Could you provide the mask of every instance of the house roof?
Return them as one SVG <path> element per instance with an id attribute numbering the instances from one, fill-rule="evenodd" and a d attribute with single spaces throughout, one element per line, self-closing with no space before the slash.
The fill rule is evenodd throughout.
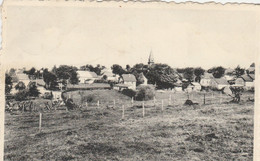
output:
<path id="1" fill-rule="evenodd" d="M 231 68 L 227 68 L 225 71 L 225 74 L 232 74 L 235 70 Z"/>
<path id="2" fill-rule="evenodd" d="M 250 76 L 254 81 L 255 79 L 255 74 L 249 74 L 249 78 Z"/>
<path id="3" fill-rule="evenodd" d="M 249 67 L 247 70 L 250 72 L 254 72 L 255 71 L 255 67 Z"/>
<path id="4" fill-rule="evenodd" d="M 113 71 L 106 70 L 108 71 L 104 71 L 102 74 L 102 75 L 106 75 L 108 77 L 114 77 L 115 75 L 115 74 L 111 72 Z"/>
<path id="5" fill-rule="evenodd" d="M 87 71 L 77 71 L 78 74 L 80 78 L 97 78 L 98 77 L 96 73 L 95 72 Z"/>
<path id="6" fill-rule="evenodd" d="M 125 82 L 136 82 L 136 79 L 134 75 L 132 74 L 123 74 L 122 77 Z"/>
<path id="7" fill-rule="evenodd" d="M 252 82 L 253 80 L 251 77 L 245 74 L 241 76 L 242 79 L 247 82 Z"/>
<path id="8" fill-rule="evenodd" d="M 197 82 L 191 82 L 192 85 L 197 86 L 202 86 Z"/>
<path id="9" fill-rule="evenodd" d="M 14 83 L 15 82 L 16 82 L 24 80 L 30 80 L 28 76 L 29 75 L 27 75 L 23 73 L 17 73 L 16 75 L 12 77 Z"/>
<path id="10" fill-rule="evenodd" d="M 229 85 L 229 84 L 225 78 L 215 78 L 214 81 L 218 84 L 225 85 Z"/>
<path id="11" fill-rule="evenodd" d="M 205 72 L 203 76 L 202 77 L 202 78 L 207 79 L 213 79 L 214 77 L 211 73 L 207 73 Z"/>

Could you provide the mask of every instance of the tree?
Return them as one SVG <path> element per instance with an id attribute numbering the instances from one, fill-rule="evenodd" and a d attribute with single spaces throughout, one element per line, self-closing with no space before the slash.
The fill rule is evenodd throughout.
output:
<path id="1" fill-rule="evenodd" d="M 28 96 L 37 97 L 38 97 L 40 93 L 39 90 L 38 90 L 35 82 L 30 82 L 28 85 Z"/>
<path id="2" fill-rule="evenodd" d="M 121 75 L 126 73 L 126 71 L 122 68 L 123 67 L 117 64 L 114 64 L 114 66 L 113 64 L 111 68 L 113 73 L 116 74 L 120 75 L 121 77 Z"/>
<path id="3" fill-rule="evenodd" d="M 235 69 L 235 73 L 236 77 L 239 77 L 245 73 L 245 69 L 242 68 L 238 65 Z"/>
<path id="4" fill-rule="evenodd" d="M 192 82 L 194 78 L 194 69 L 192 67 L 188 67 L 184 69 L 183 73 L 183 77 L 189 81 L 190 82 Z"/>
<path id="5" fill-rule="evenodd" d="M 200 82 L 202 74 L 203 76 L 205 71 L 205 70 L 200 67 L 196 68 L 194 70 L 194 75 L 196 76 L 195 79 L 196 82 Z"/>
<path id="6" fill-rule="evenodd" d="M 10 94 L 10 92 L 12 88 L 13 83 L 12 82 L 12 78 L 9 74 L 5 73 L 5 94 Z"/>
<path id="7" fill-rule="evenodd" d="M 159 87 L 157 88 L 170 88 L 174 87 L 176 82 L 177 82 L 178 78 L 177 72 L 171 68 L 171 67 L 166 64 L 155 64 L 151 67 L 150 67 L 145 75 L 148 80 L 148 83 L 155 84 Z"/>
<path id="8" fill-rule="evenodd" d="M 32 77 L 36 75 L 36 70 L 33 66 L 30 70 L 26 71 L 23 72 L 28 75 L 30 76 L 28 77 Z"/>
<path id="9" fill-rule="evenodd" d="M 131 67 L 129 67 L 131 66 L 127 64 L 126 67 L 127 72 L 130 72 Z"/>
<path id="10" fill-rule="evenodd" d="M 44 69 L 43 74 L 43 79 L 46 84 L 46 86 L 48 89 L 52 88 L 56 88 L 55 87 L 57 84 L 57 76 L 53 73 L 48 71 L 48 69 Z"/>
<path id="11" fill-rule="evenodd" d="M 26 87 L 24 83 L 25 82 L 20 81 L 16 84 L 15 88 L 16 90 L 21 91 L 25 89 Z"/>
<path id="12" fill-rule="evenodd" d="M 77 68 L 72 66 L 62 65 L 58 67 L 56 71 L 57 75 L 57 78 L 63 82 L 63 83 L 68 81 L 69 82 L 72 84 L 76 84 L 80 81 L 79 80 L 77 76 Z"/>
<path id="13" fill-rule="evenodd" d="M 212 73 L 215 78 L 220 78 L 224 75 L 225 71 L 225 68 L 221 67 L 223 66 L 217 66 L 219 67 L 214 67 L 208 70 L 209 73 Z"/>

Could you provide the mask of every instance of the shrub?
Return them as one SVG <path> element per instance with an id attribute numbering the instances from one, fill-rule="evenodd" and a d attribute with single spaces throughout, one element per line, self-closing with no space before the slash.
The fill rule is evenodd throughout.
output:
<path id="1" fill-rule="evenodd" d="M 124 89 L 123 91 L 122 89 L 122 94 L 123 94 L 130 97 L 135 97 L 136 95 L 136 91 L 135 91 L 131 89 Z"/>
<path id="2" fill-rule="evenodd" d="M 93 102 L 95 102 L 97 98 L 96 95 L 92 94 L 90 94 L 88 95 L 83 97 L 82 100 L 82 101 L 90 103 Z"/>
<path id="3" fill-rule="evenodd" d="M 45 92 L 43 97 L 46 99 L 53 99 L 53 95 L 52 92 Z"/>
<path id="4" fill-rule="evenodd" d="M 29 94 L 27 90 L 21 90 L 15 94 L 15 100 L 17 101 L 21 101 L 26 100 Z"/>
<path id="5" fill-rule="evenodd" d="M 136 99 L 139 100 L 149 100 L 153 99 L 153 98 L 155 95 L 155 91 L 154 87 L 150 86 L 144 86 L 140 87 L 136 95 Z"/>

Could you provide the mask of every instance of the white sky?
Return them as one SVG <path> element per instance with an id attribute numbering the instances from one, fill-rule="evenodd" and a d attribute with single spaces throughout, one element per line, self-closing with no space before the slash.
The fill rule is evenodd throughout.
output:
<path id="1" fill-rule="evenodd" d="M 209 68 L 213 66 L 221 65 L 225 67 L 233 67 L 240 65 L 247 68 L 254 60 L 258 50 L 255 33 L 256 27 L 250 24 L 255 21 L 254 14 L 246 11 L 242 12 L 218 10 L 175 10 L 169 9 L 161 10 L 139 9 L 136 13 L 132 8 L 122 9 L 81 8 L 75 9 L 46 7 L 48 8 L 31 8 L 29 13 L 27 7 L 10 9 L 8 16 L 9 19 L 7 29 L 8 41 L 6 42 L 8 50 L 5 56 L 6 63 L 19 66 L 51 67 L 55 65 L 65 64 L 78 66 L 88 64 L 101 64 L 109 67 L 113 64 L 119 64 L 123 66 L 127 64 L 133 65 L 137 63 L 146 63 L 150 52 L 152 50 L 156 63 L 166 63 L 174 67 L 200 66 L 204 68 Z"/>

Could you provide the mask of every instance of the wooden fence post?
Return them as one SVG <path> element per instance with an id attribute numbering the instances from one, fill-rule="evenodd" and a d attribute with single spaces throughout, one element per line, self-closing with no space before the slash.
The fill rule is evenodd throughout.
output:
<path id="1" fill-rule="evenodd" d="M 220 105 L 222 102 L 222 92 L 220 90 Z"/>
<path id="2" fill-rule="evenodd" d="M 132 97 L 131 102 L 133 108 L 134 101 L 134 98 Z"/>
<path id="3" fill-rule="evenodd" d="M 113 101 L 114 109 L 115 107 L 115 98 Z"/>
<path id="4" fill-rule="evenodd" d="M 205 97 L 206 94 L 204 92 L 204 106 L 206 102 Z"/>
<path id="5" fill-rule="evenodd" d="M 42 113 L 39 113 L 39 131 L 41 131 L 42 121 Z"/>
<path id="6" fill-rule="evenodd" d="M 99 99 L 97 102 L 97 106 L 99 107 Z"/>
<path id="7" fill-rule="evenodd" d="M 154 106 L 156 106 L 156 102 L 155 97 L 154 95 L 153 100 Z"/>
<path id="8" fill-rule="evenodd" d="M 170 107 L 171 105 L 171 94 L 169 97 L 169 103 L 168 103 Z"/>
<path id="9" fill-rule="evenodd" d="M 124 111 L 125 113 L 124 109 L 124 105 L 122 105 L 122 119 L 124 119 Z"/>
<path id="10" fill-rule="evenodd" d="M 162 101 L 162 105 L 161 106 L 163 112 L 164 108 L 163 110 L 164 103 L 162 99 Z"/>
<path id="11" fill-rule="evenodd" d="M 145 113 L 144 102 L 142 102 L 143 114 L 143 118 L 145 115 Z"/>

